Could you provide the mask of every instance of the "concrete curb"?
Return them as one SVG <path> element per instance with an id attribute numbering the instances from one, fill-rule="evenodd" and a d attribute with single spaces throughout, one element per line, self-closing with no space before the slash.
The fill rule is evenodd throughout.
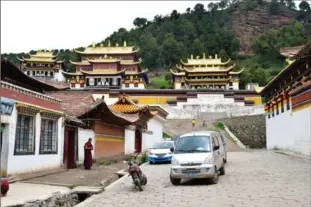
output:
<path id="1" fill-rule="evenodd" d="M 296 158 L 305 159 L 311 160 L 311 157 L 306 155 L 300 154 L 295 152 L 284 150 L 271 150 L 275 153 L 280 154 Z"/>
<path id="2" fill-rule="evenodd" d="M 232 133 L 226 125 L 224 125 L 224 128 L 225 130 L 232 139 L 236 142 L 239 147 L 244 149 L 247 147 Z"/>

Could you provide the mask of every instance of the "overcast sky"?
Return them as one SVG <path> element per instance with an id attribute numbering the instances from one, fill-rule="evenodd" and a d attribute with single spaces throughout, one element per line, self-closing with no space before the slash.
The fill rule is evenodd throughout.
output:
<path id="1" fill-rule="evenodd" d="M 143 17 L 152 20 L 154 16 L 159 14 L 164 15 L 169 14 L 175 9 L 180 12 L 184 12 L 188 7 L 193 8 L 195 4 L 202 3 L 206 6 L 212 1 L 75 1 L 18 1 L 1 1 L 1 53 L 18 52 L 28 52 L 33 49 L 71 49 L 82 46 L 86 46 L 94 42 L 99 42 L 121 27 L 128 29 L 133 28 L 133 20 L 137 17 Z"/>
<path id="2" fill-rule="evenodd" d="M 18 52 L 28 52 L 32 49 L 70 49 L 82 46 L 86 46 L 94 42 L 99 42 L 121 27 L 128 29 L 133 28 L 133 20 L 137 17 L 143 17 L 152 20 L 155 15 L 160 14 L 164 15 L 169 14 L 175 9 L 180 12 L 184 12 L 189 7 L 193 8 L 196 3 L 202 3 L 206 6 L 209 2 L 199 1 L 160 1 L 156 2 L 136 1 L 79 1 L 75 2 L 71 1 L 50 1 L 46 2 L 42 1 L 25 2 L 9 1 L 1 2 L 1 53 Z"/>

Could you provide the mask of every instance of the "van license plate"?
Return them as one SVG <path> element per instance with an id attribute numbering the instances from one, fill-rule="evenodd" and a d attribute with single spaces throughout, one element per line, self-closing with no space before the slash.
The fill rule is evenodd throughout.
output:
<path id="1" fill-rule="evenodd" d="M 185 173 L 185 175 L 184 173 L 185 177 L 196 177 L 197 175 L 197 173 Z"/>

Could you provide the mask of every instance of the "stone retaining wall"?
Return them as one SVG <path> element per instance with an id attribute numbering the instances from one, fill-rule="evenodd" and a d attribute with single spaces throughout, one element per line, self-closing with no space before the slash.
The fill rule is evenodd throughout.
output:
<path id="1" fill-rule="evenodd" d="M 222 119 L 218 119 L 218 121 L 222 121 L 239 140 L 245 145 L 251 148 L 266 148 L 266 130 L 265 115 L 253 115 L 251 116 L 243 116 L 227 118 Z"/>
<path id="2" fill-rule="evenodd" d="M 29 201 L 24 204 L 19 206 L 14 206 L 17 207 L 60 207 L 72 207 L 80 203 L 78 193 L 76 192 L 72 192 L 67 194 L 56 193 L 54 194 L 50 197 L 44 200 L 37 200 Z"/>

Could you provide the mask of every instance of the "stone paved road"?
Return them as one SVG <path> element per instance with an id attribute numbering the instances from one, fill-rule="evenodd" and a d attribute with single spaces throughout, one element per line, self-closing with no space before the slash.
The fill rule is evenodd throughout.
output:
<path id="1" fill-rule="evenodd" d="M 180 207 L 203 207 L 207 206 L 212 207 L 234 207 L 238 206 L 243 207 L 305 207 L 310 206 L 310 160 L 295 158 L 269 151 L 257 150 L 245 152 L 229 152 L 229 161 L 226 168 L 226 175 L 221 176 L 217 185 L 210 185 L 200 182 L 189 182 L 179 186 L 173 186 L 169 180 L 169 165 L 147 165 L 142 168 L 149 178 L 148 183 L 143 192 L 139 192 L 134 189 L 129 177 L 119 184 L 100 194 L 90 198 L 77 206 L 98 207 L 165 207 L 169 206 Z"/>

